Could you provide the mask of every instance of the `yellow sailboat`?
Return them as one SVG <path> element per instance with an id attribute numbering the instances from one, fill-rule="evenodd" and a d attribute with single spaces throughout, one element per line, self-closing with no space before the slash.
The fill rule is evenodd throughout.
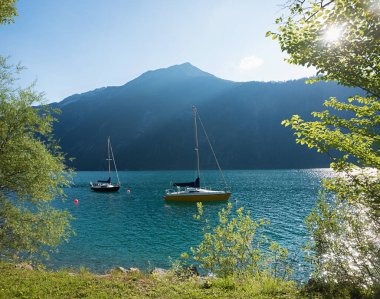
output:
<path id="1" fill-rule="evenodd" d="M 196 157 L 197 177 L 194 182 L 179 183 L 175 183 L 172 185 L 178 189 L 174 190 L 166 190 L 166 193 L 164 197 L 165 201 L 186 202 L 200 202 L 225 201 L 229 199 L 231 193 L 227 191 L 212 190 L 200 187 L 200 165 L 199 160 L 198 139 L 197 116 L 199 120 L 205 133 L 206 137 L 209 142 L 210 146 L 218 167 L 221 172 L 219 164 L 214 151 L 209 140 L 205 130 L 202 122 L 198 115 L 196 107 L 193 106 L 194 125 L 195 131 L 195 147 Z M 222 175 L 224 180 L 223 173 Z"/>

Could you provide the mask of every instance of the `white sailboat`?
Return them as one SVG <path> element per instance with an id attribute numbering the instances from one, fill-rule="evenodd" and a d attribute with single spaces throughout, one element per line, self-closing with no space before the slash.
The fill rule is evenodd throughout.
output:
<path id="1" fill-rule="evenodd" d="M 175 190 L 166 190 L 166 195 L 165 193 L 164 199 L 168 201 L 185 202 L 194 202 L 217 201 L 225 201 L 229 199 L 231 193 L 227 191 L 212 190 L 200 187 L 200 168 L 199 157 L 198 140 L 197 117 L 199 119 L 206 136 L 219 169 L 221 171 L 219 164 L 214 151 L 212 147 L 200 118 L 197 112 L 197 108 L 193 106 L 194 125 L 195 133 L 195 145 L 196 159 L 197 177 L 194 182 L 180 183 L 174 183 L 173 186 L 178 188 Z"/>
<path id="2" fill-rule="evenodd" d="M 90 186 L 93 191 L 100 192 L 115 192 L 119 190 L 120 186 L 120 182 L 116 166 L 116 164 L 113 153 L 110 137 L 108 137 L 108 168 L 109 176 L 108 180 L 99 180 L 95 183 L 90 182 Z M 115 183 L 117 184 L 111 182 L 111 161 L 113 161 L 113 163 L 118 183 Z"/>

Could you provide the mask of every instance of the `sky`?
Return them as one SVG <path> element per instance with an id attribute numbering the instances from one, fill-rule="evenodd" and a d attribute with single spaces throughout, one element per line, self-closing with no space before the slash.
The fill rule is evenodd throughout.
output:
<path id="1" fill-rule="evenodd" d="M 57 1 L 47 0 L 17 0 L 18 15 L 13 24 L 0 26 L 0 55 L 9 57 L 11 63 L 20 63 L 28 69 L 21 75 L 20 86 L 36 81 L 36 90 L 45 92 L 48 102 L 60 101 L 73 94 L 80 93 L 106 86 L 120 86 L 148 71 L 188 62 L 199 68 L 220 78 L 235 81 L 282 81 L 312 76 L 316 70 L 287 64 L 284 60 L 286 54 L 281 52 L 278 42 L 266 37 L 265 33 L 269 30 L 276 31 L 275 19 L 287 12 L 280 6 L 288 0 L 195 0 L 73 0 Z"/>

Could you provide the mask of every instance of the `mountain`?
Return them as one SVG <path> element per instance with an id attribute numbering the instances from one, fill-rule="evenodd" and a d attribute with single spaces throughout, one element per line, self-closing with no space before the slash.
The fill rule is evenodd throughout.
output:
<path id="1" fill-rule="evenodd" d="M 107 136 L 111 136 L 114 152 L 119 169 L 148 170 L 171 169 L 194 169 L 194 138 L 191 106 L 196 105 L 223 169 L 278 168 L 307 168 L 328 166 L 328 161 L 325 157 L 295 143 L 292 131 L 280 125 L 281 121 L 297 113 L 305 119 L 310 119 L 310 112 L 323 110 L 322 102 L 332 96 L 344 99 L 358 91 L 329 83 L 305 84 L 304 79 L 285 82 L 236 82 L 220 79 L 186 63 L 147 72 L 122 86 L 101 88 L 88 92 L 71 96 L 58 103 L 51 104 L 62 111 L 54 128 L 55 137 L 59 140 L 64 152 L 75 159 L 72 165 L 78 170 L 105 170 L 106 144 Z M 206 140 L 199 127 L 201 160 L 202 168 L 215 168 L 215 162 Z"/>

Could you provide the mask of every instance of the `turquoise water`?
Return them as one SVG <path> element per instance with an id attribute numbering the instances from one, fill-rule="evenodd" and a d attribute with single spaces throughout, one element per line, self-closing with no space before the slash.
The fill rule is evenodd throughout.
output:
<path id="1" fill-rule="evenodd" d="M 170 188 L 170 181 L 191 181 L 194 177 L 194 171 L 149 171 L 131 172 L 119 172 L 122 187 L 118 193 L 105 194 L 92 192 L 88 186 L 88 182 L 108 177 L 106 172 L 78 172 L 74 179 L 75 186 L 66 190 L 68 197 L 66 201 L 57 205 L 70 211 L 75 218 L 72 225 L 77 235 L 59 247 L 59 253 L 53 254 L 48 263 L 49 268 L 76 268 L 83 266 L 97 272 L 102 272 L 115 266 L 147 268 L 156 267 L 169 267 L 170 263 L 169 257 L 176 259 L 191 246 L 199 244 L 201 240 L 201 227 L 192 217 L 196 212 L 196 204 L 188 203 L 167 203 L 163 200 L 164 190 Z M 328 169 L 313 169 L 311 170 L 276 170 L 226 171 L 225 174 L 233 192 L 230 200 L 236 208 L 243 207 L 251 212 L 252 217 L 270 219 L 269 236 L 290 250 L 295 269 L 308 272 L 302 265 L 302 247 L 308 237 L 304 224 L 304 219 L 313 206 L 318 193 L 321 178 L 332 175 Z M 202 171 L 203 183 L 216 182 L 212 187 L 223 188 L 218 171 Z M 217 212 L 227 205 L 225 203 L 205 204 L 206 215 L 215 223 Z M 73 203 L 74 199 L 80 200 L 78 206 Z M 129 194 L 126 189 L 132 190 Z"/>

